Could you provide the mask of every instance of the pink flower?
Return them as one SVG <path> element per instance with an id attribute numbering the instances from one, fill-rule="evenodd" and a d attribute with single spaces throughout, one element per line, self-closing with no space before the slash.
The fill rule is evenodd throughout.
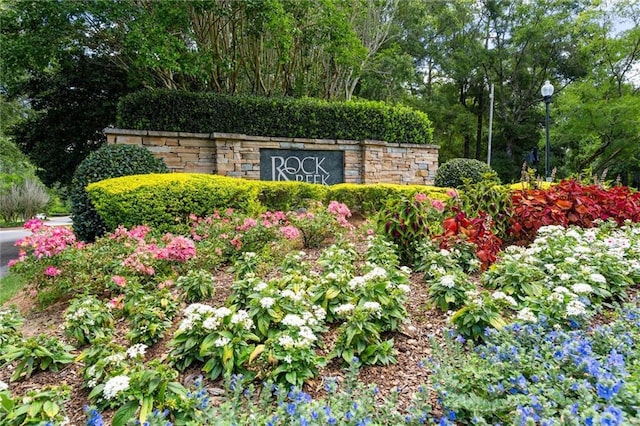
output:
<path id="1" fill-rule="evenodd" d="M 438 200 L 432 200 L 431 202 L 431 206 L 439 212 L 441 213 L 444 211 L 445 205 L 442 201 Z"/>
<path id="2" fill-rule="evenodd" d="M 454 189 L 448 189 L 446 192 L 447 195 L 452 198 L 457 198 L 458 196 L 458 194 L 456 190 Z"/>
<path id="3" fill-rule="evenodd" d="M 164 259 L 182 262 L 184 262 L 196 256 L 196 252 L 195 243 L 190 239 L 180 236 L 172 238 L 164 249 L 158 251 L 155 257 L 158 259 Z"/>
<path id="4" fill-rule="evenodd" d="M 120 295 L 120 296 L 111 299 L 107 304 L 107 306 L 111 309 L 121 309 L 124 307 L 123 298 L 124 300 L 124 295 Z"/>
<path id="5" fill-rule="evenodd" d="M 53 266 L 48 266 L 45 271 L 44 274 L 51 277 L 54 277 L 61 274 L 62 272 L 60 269 L 56 268 Z"/>
<path id="6" fill-rule="evenodd" d="M 238 226 L 236 229 L 239 231 L 245 232 L 257 226 L 257 222 L 255 219 L 251 218 L 246 218 L 241 226 Z"/>
<path id="7" fill-rule="evenodd" d="M 286 226 L 279 228 L 282 233 L 285 239 L 292 240 L 293 240 L 299 237 L 300 233 L 298 229 L 296 227 L 289 225 L 290 226 Z"/>
<path id="8" fill-rule="evenodd" d="M 173 286 L 174 282 L 173 280 L 169 279 L 158 284 L 158 289 L 160 289 L 169 288 Z"/>
<path id="9" fill-rule="evenodd" d="M 13 259 L 9 260 L 8 265 L 9 269 L 10 268 L 14 266 L 19 263 L 24 261 L 24 257 L 20 257 L 16 259 Z"/>
<path id="10" fill-rule="evenodd" d="M 327 208 L 328 211 L 333 214 L 339 216 L 345 217 L 350 217 L 351 213 L 348 207 L 346 204 L 335 201 L 331 201 Z"/>
<path id="11" fill-rule="evenodd" d="M 39 219 L 34 218 L 27 221 L 24 225 L 24 229 L 32 231 L 34 233 L 38 232 L 44 226 L 43 222 Z"/>
<path id="12" fill-rule="evenodd" d="M 116 275 L 112 277 L 112 282 L 114 282 L 117 286 L 121 287 L 125 287 L 126 283 L 126 279 L 124 277 Z"/>
<path id="13" fill-rule="evenodd" d="M 428 198 L 426 194 L 422 193 L 416 193 L 414 199 L 418 202 L 423 202 L 427 200 L 428 200 Z"/>
<path id="14" fill-rule="evenodd" d="M 232 244 L 236 250 L 240 250 L 242 246 L 242 242 L 239 236 L 235 236 L 230 242 L 231 246 Z"/>

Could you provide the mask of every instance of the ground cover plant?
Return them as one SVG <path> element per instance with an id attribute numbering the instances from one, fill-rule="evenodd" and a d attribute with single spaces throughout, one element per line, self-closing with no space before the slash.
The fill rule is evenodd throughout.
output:
<path id="1" fill-rule="evenodd" d="M 35 298 L 47 310 L 57 311 L 59 328 L 48 330 L 51 337 L 31 335 L 21 320 L 34 321 L 33 314 L 4 308 L 0 313 L 0 422 L 19 424 L 64 424 L 67 416 L 72 424 L 248 424 L 638 424 L 640 400 L 640 360 L 636 349 L 640 343 L 640 303 L 636 295 L 640 278 L 640 225 L 633 221 L 593 220 L 590 227 L 547 225 L 538 229 L 531 245 L 501 247 L 484 212 L 464 211 L 464 198 L 454 193 L 446 204 L 421 194 L 389 204 L 374 222 L 350 221 L 348 208 L 340 203 L 316 204 L 296 212 L 269 212 L 253 217 L 229 210 L 192 218 L 190 235 L 158 234 L 148 227 L 120 228 L 90 244 L 77 243 L 72 233 L 30 222 L 33 234 L 21 243 L 24 252 L 11 268 L 29 282 L 24 296 Z"/>

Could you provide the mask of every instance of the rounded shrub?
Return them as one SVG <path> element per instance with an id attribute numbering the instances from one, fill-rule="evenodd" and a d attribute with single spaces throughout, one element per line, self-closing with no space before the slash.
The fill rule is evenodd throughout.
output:
<path id="1" fill-rule="evenodd" d="M 168 173 L 167 167 L 163 160 L 157 158 L 146 148 L 130 145 L 105 145 L 85 158 L 78 166 L 73 177 L 70 196 L 74 231 L 78 239 L 89 242 L 105 233 L 106 225 L 94 208 L 85 190 L 88 184 L 110 178 L 139 174 L 158 173 Z"/>
<path id="2" fill-rule="evenodd" d="M 462 187 L 465 183 L 476 183 L 480 182 L 487 177 L 492 177 L 492 179 L 496 179 L 496 183 L 500 183 L 490 166 L 478 160 L 465 158 L 455 158 L 445 163 L 439 167 L 436 173 L 434 182 L 435 186 L 457 188 Z"/>

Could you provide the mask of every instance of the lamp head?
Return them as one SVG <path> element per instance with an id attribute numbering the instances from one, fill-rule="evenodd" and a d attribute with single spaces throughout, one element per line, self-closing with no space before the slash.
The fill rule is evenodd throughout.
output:
<path id="1" fill-rule="evenodd" d="M 554 91 L 554 87 L 553 86 L 550 82 L 549 80 L 546 80 L 544 85 L 543 85 L 541 89 L 541 93 L 544 98 L 549 98 L 553 95 Z"/>

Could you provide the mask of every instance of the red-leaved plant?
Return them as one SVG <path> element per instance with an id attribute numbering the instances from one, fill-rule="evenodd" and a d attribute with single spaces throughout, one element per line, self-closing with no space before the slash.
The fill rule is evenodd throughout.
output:
<path id="1" fill-rule="evenodd" d="M 514 191 L 512 195 L 513 205 L 512 223 L 510 233 L 518 240 L 524 244 L 532 241 L 540 227 L 550 225 L 593 227 L 596 219 L 606 220 L 612 218 L 620 225 L 626 220 L 640 223 L 640 192 L 633 192 L 627 187 L 615 187 L 608 189 L 595 185 L 582 185 L 574 180 L 563 180 L 558 184 L 546 189 L 531 189 Z"/>
<path id="2" fill-rule="evenodd" d="M 476 255 L 481 263 L 481 270 L 485 270 L 490 265 L 496 261 L 497 255 L 501 248 L 502 242 L 491 230 L 490 218 L 482 211 L 478 217 L 468 218 L 465 213 L 457 207 L 452 208 L 456 214 L 452 217 L 448 218 L 443 221 L 443 234 L 434 237 L 434 241 L 438 243 L 441 249 L 449 249 L 463 241 L 472 243 L 477 246 Z"/>

